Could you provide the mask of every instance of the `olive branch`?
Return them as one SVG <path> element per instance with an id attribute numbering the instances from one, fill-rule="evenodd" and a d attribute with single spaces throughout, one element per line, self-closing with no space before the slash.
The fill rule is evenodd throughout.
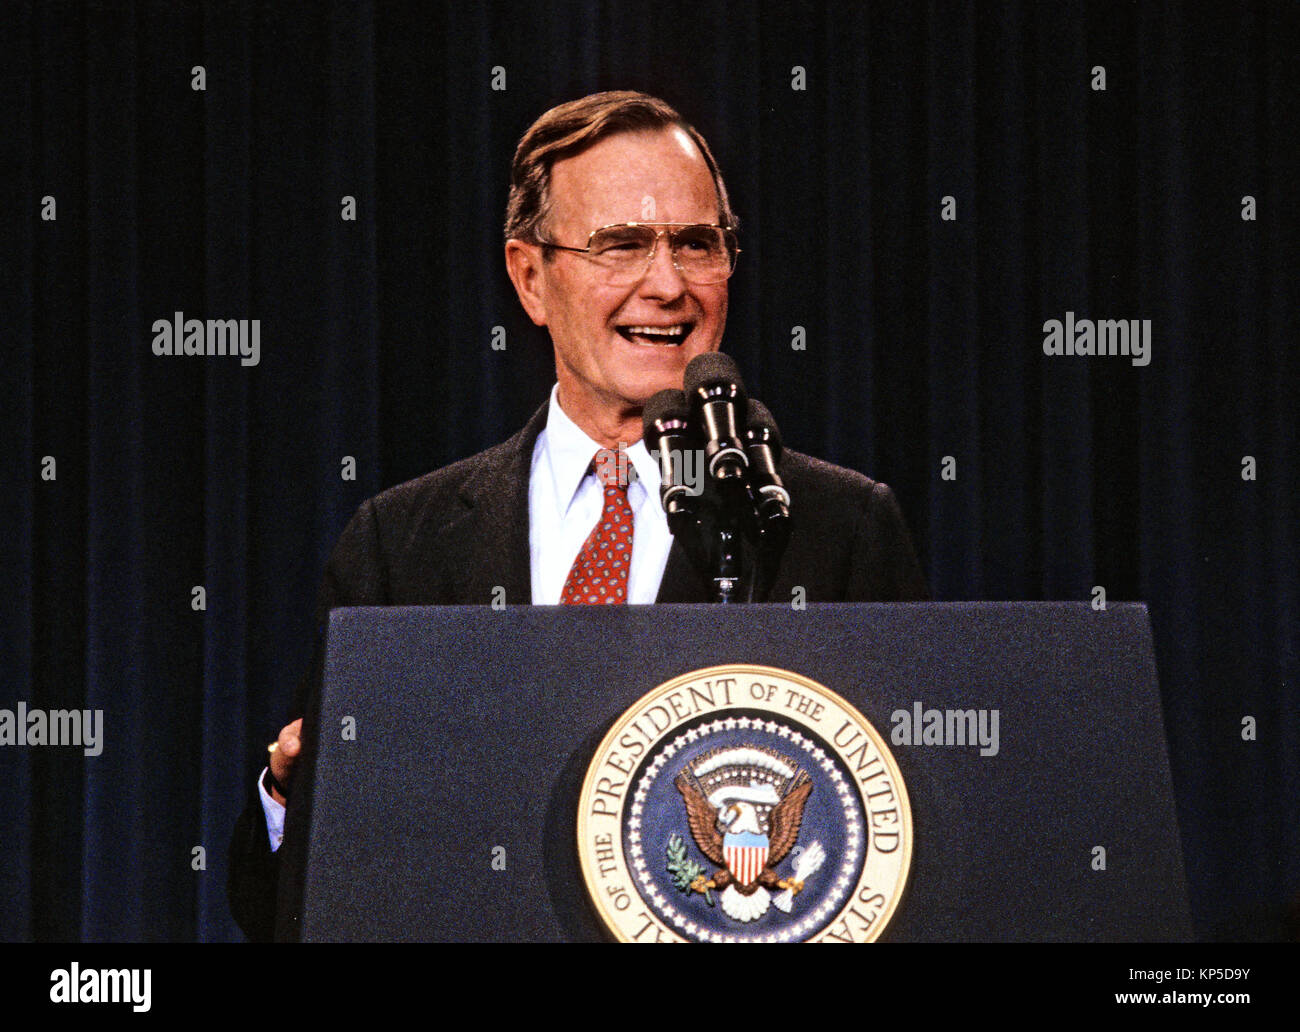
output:
<path id="1" fill-rule="evenodd" d="M 676 888 L 680 891 L 689 893 L 693 882 L 706 872 L 704 867 L 688 857 L 685 843 L 679 835 L 674 834 L 669 837 L 666 848 L 667 863 L 666 868 Z M 704 894 L 707 904 L 711 907 L 715 905 L 710 890 L 705 889 Z"/>

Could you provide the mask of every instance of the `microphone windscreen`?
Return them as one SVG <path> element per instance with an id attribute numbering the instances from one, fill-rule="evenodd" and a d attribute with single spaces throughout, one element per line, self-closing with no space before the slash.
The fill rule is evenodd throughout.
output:
<path id="1" fill-rule="evenodd" d="M 747 426 L 752 431 L 766 430 L 770 436 L 769 443 L 778 458 L 782 445 L 781 436 L 773 417 L 767 407 L 760 402 L 752 398 L 748 400 L 747 421 Z"/>
<path id="2" fill-rule="evenodd" d="M 708 352 L 698 356 L 687 365 L 684 376 L 685 391 L 689 396 L 699 388 L 712 386 L 716 384 L 734 384 L 742 395 L 746 393 L 738 368 L 731 356 L 719 352 Z"/>
<path id="3" fill-rule="evenodd" d="M 643 409 L 643 433 L 649 439 L 655 432 L 655 423 L 661 420 L 673 420 L 683 422 L 689 421 L 690 409 L 685 394 L 682 390 L 666 389 L 656 393 L 646 403 Z"/>

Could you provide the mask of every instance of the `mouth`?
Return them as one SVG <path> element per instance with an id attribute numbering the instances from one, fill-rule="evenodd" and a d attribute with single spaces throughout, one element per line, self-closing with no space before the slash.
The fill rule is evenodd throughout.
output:
<path id="1" fill-rule="evenodd" d="M 617 332 L 625 339 L 632 343 L 648 347 L 681 347 L 695 326 L 694 322 L 681 322 L 664 325 L 632 324 L 616 327 Z"/>

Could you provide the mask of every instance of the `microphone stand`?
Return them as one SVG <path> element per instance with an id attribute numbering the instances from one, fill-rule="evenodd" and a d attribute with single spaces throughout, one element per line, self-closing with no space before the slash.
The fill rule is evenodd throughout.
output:
<path id="1" fill-rule="evenodd" d="M 765 597 L 773 585 L 788 535 L 788 515 L 780 520 L 771 506 L 763 507 L 761 494 L 755 490 L 746 472 L 740 471 L 722 480 L 708 479 L 703 491 L 683 507 L 676 507 L 669 513 L 669 527 L 675 539 L 681 543 L 691 561 L 709 581 L 712 602 L 723 604 L 755 601 L 756 597 Z"/>
<path id="2" fill-rule="evenodd" d="M 739 589 L 741 577 L 741 566 L 739 556 L 739 537 L 733 527 L 721 526 L 717 529 L 715 574 L 713 580 L 715 596 L 714 601 L 718 603 L 731 603 Z"/>
<path id="3" fill-rule="evenodd" d="M 716 524 L 713 534 L 713 586 L 715 602 L 725 604 L 738 601 L 743 573 L 741 520 L 744 513 L 743 506 L 748 496 L 748 488 L 742 476 L 735 480 L 725 481 L 721 484 L 716 509 Z"/>
<path id="4" fill-rule="evenodd" d="M 745 545 L 749 529 L 742 526 L 742 512 L 736 503 L 739 492 L 711 482 L 702 494 L 695 497 L 688 508 L 678 508 L 670 515 L 669 526 L 676 542 L 680 543 L 693 566 L 703 574 L 710 584 L 709 592 L 711 602 L 726 604 L 742 601 L 742 587 L 748 584 L 748 596 L 744 601 L 753 601 L 754 578 L 746 576 Z"/>

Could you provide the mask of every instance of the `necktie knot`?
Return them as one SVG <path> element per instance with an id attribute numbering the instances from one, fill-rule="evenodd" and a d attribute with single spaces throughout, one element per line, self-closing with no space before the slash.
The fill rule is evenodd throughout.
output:
<path id="1" fill-rule="evenodd" d="M 626 452 L 620 449 L 600 449 L 591 461 L 594 474 L 606 489 L 617 488 L 626 493 L 630 476 L 631 465 Z"/>

